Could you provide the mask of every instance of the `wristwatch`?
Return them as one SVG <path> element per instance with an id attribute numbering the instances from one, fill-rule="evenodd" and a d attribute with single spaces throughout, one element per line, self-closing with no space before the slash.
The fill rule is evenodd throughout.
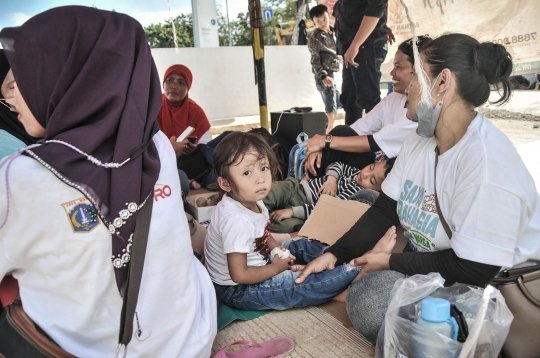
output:
<path id="1" fill-rule="evenodd" d="M 330 147 L 330 143 L 332 142 L 333 136 L 331 134 L 327 134 L 325 138 L 325 149 L 329 149 Z"/>

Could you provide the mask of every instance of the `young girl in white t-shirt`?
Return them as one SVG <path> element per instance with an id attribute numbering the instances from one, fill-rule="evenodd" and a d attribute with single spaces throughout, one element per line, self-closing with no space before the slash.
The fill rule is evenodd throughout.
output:
<path id="1" fill-rule="evenodd" d="M 320 304 L 329 300 L 345 290 L 361 269 L 346 264 L 311 276 L 301 284 L 294 283 L 304 265 L 321 255 L 328 246 L 318 242 L 305 239 L 286 240 L 281 247 L 268 231 L 269 215 L 262 201 L 271 189 L 273 175 L 278 168 L 276 156 L 263 138 L 253 133 L 235 132 L 227 136 L 216 148 L 213 155 L 213 164 L 222 198 L 212 216 L 205 242 L 206 266 L 219 296 L 225 304 L 239 309 L 252 310 L 274 309 L 281 310 Z"/>

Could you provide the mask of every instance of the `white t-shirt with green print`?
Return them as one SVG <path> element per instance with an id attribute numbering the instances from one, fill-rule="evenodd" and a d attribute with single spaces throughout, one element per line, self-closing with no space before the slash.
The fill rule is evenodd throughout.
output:
<path id="1" fill-rule="evenodd" d="M 506 267 L 512 267 L 528 261 L 540 261 L 540 201 L 532 178 L 510 140 L 488 120 L 478 113 L 461 140 L 448 151 L 439 156 L 437 168 L 437 193 L 441 210 L 452 232 L 451 241 L 446 234 L 436 208 L 434 194 L 435 156 L 436 138 L 422 138 L 414 132 L 407 137 L 393 169 L 382 185 L 383 192 L 397 202 L 397 212 L 410 244 L 416 251 L 435 251 L 452 248 L 458 257 L 477 262 Z"/>

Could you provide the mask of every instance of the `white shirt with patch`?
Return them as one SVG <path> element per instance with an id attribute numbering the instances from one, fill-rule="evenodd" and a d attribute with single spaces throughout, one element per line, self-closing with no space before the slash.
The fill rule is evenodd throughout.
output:
<path id="1" fill-rule="evenodd" d="M 417 123 L 413 122 L 406 117 L 406 108 L 404 108 L 407 96 L 394 92 L 381 100 L 381 102 L 362 118 L 354 122 L 350 127 L 356 131 L 359 135 L 373 135 L 374 140 L 387 157 L 392 158 L 397 156 L 406 138 L 411 132 L 417 128 Z"/>
<path id="2" fill-rule="evenodd" d="M 435 138 L 422 138 L 414 132 L 407 138 L 392 170 L 381 186 L 384 193 L 398 202 L 397 212 L 410 243 L 417 251 L 435 251 L 452 248 L 458 257 L 477 262 L 506 267 L 512 267 L 528 261 L 540 261 L 540 201 L 532 178 L 513 145 L 505 135 L 479 113 L 472 122 L 463 138 L 448 151 L 439 156 L 437 168 L 437 192 L 440 206 L 447 223 L 452 231 L 452 240 L 448 238 L 440 221 L 434 200 Z"/>
<path id="3" fill-rule="evenodd" d="M 65 184 L 36 160 L 23 156 L 14 159 L 9 173 L 10 189 L 10 201 L 7 222 L 0 232 L 0 277 L 11 273 L 19 281 L 21 298 L 27 314 L 63 348 L 75 356 L 86 357 L 113 357 L 117 347 L 122 300 L 118 290 L 111 260 L 111 235 L 103 223 L 97 218 L 89 201 L 77 190 Z M 140 337 L 134 336 L 128 347 L 128 357 L 208 357 L 217 331 L 215 292 L 206 270 L 193 255 L 188 224 L 183 208 L 175 155 L 164 133 L 158 132 L 154 138 L 161 162 L 160 174 L 155 188 L 159 195 L 155 195 L 146 256 L 136 312 L 142 333 Z M 7 208 L 6 196 L 0 196 L 0 222 L 5 219 Z M 5 167 L 0 170 L 0 192 L 6 194 Z M 139 327 L 134 318 L 134 332 Z"/>
<path id="4" fill-rule="evenodd" d="M 238 285 L 231 279 L 228 267 L 227 258 L 227 254 L 235 252 L 247 254 L 247 266 L 263 266 L 267 264 L 267 260 L 260 254 L 255 251 L 255 239 L 260 238 L 264 235 L 264 231 L 269 219 L 268 211 L 262 201 L 256 202 L 261 212 L 256 213 L 248 209 L 238 202 L 225 194 L 213 213 L 207 232 L 205 243 L 205 264 L 213 282 L 222 285 Z"/>

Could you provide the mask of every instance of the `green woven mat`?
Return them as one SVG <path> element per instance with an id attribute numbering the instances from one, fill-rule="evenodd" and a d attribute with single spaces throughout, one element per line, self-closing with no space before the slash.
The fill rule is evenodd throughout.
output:
<path id="1" fill-rule="evenodd" d="M 271 312 L 273 310 L 252 311 L 248 311 L 236 309 L 223 304 L 218 310 L 218 331 L 224 328 L 231 323 L 236 320 L 249 320 L 257 318 Z"/>

